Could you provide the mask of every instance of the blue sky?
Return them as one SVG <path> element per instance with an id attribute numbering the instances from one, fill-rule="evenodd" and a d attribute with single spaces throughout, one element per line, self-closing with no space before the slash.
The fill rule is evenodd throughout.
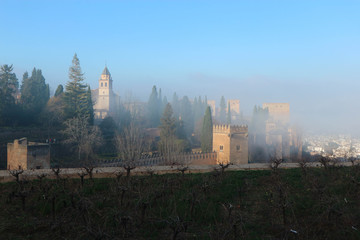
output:
<path id="1" fill-rule="evenodd" d="M 87 81 L 93 89 L 97 87 L 97 81 L 106 63 L 113 77 L 115 90 L 123 97 L 129 93 L 141 100 L 147 100 L 153 85 L 158 85 L 170 99 L 175 90 L 180 96 L 187 95 L 191 98 L 200 95 L 219 101 L 222 94 L 228 99 L 240 99 L 242 110 L 249 115 L 254 105 L 264 102 L 290 102 L 293 120 L 306 128 L 340 129 L 347 132 L 360 128 L 360 114 L 358 109 L 360 82 L 360 1 L 270 1 L 185 1 L 135 1 L 34 1 L 0 0 L 0 64 L 13 64 L 20 82 L 24 71 L 31 71 L 33 67 L 40 68 L 53 89 L 59 84 L 65 84 L 68 80 L 68 71 L 74 52 L 78 54 Z"/>

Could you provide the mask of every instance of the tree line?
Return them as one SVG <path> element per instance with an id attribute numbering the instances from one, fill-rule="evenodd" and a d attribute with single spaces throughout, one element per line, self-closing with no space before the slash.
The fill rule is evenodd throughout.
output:
<path id="1" fill-rule="evenodd" d="M 69 70 L 69 80 L 66 86 L 65 93 L 63 86 L 59 85 L 55 92 L 54 96 L 50 99 L 50 89 L 40 69 L 33 68 L 31 75 L 26 71 L 23 75 L 21 85 L 19 89 L 19 81 L 16 75 L 13 71 L 13 65 L 3 64 L 0 68 L 0 126 L 29 126 L 33 125 L 42 126 L 50 124 L 55 125 L 75 116 L 86 115 L 89 119 L 89 123 L 93 125 L 93 105 L 91 99 L 91 93 L 90 86 L 84 83 L 84 79 L 79 60 L 75 53 L 72 64 Z"/>

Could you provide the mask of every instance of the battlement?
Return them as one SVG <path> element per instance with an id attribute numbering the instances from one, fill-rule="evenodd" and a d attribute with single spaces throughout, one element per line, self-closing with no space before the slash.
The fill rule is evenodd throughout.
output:
<path id="1" fill-rule="evenodd" d="M 248 126 L 246 125 L 213 125 L 213 133 L 247 133 L 248 131 Z"/>

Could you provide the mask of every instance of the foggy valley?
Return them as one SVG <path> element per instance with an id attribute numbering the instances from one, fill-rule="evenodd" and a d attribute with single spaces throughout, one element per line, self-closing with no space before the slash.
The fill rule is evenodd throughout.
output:
<path id="1" fill-rule="evenodd" d="M 47 1 L 1 0 L 0 5 L 0 20 L 3 24 L 0 43 L 0 239 L 288 239 L 360 239 L 360 214 L 360 113 L 357 109 L 360 84 L 360 3 L 356 1 L 177 1 Z"/>

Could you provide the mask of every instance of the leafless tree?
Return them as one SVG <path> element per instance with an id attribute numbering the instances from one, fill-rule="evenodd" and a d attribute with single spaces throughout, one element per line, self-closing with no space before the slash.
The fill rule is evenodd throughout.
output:
<path id="1" fill-rule="evenodd" d="M 60 179 L 60 174 L 61 170 L 58 166 L 54 168 L 51 168 L 56 177 L 56 179 Z"/>
<path id="2" fill-rule="evenodd" d="M 282 162 L 283 162 L 283 159 L 281 158 L 271 157 L 269 162 L 270 166 L 270 167 L 273 171 L 277 171 L 277 170 Z"/>
<path id="3" fill-rule="evenodd" d="M 22 175 L 24 171 L 20 165 L 19 168 L 20 169 L 12 170 L 8 170 L 9 174 L 14 177 L 15 177 L 17 183 L 19 183 L 21 173 Z"/>
<path id="4" fill-rule="evenodd" d="M 217 165 L 220 167 L 220 173 L 223 174 L 224 173 L 226 168 L 227 168 L 231 165 L 233 164 L 229 162 L 221 162 Z"/>
<path id="5" fill-rule="evenodd" d="M 131 176 L 130 175 L 131 170 L 135 169 L 138 164 L 143 152 L 144 152 L 145 148 L 144 132 L 137 124 L 134 120 L 130 122 L 129 126 L 124 129 L 123 132 L 118 134 L 116 138 L 116 142 L 117 142 L 116 146 L 122 160 L 123 166 L 127 173 L 127 176 Z"/>
<path id="6" fill-rule="evenodd" d="M 89 174 L 85 173 L 87 172 L 82 171 L 79 173 L 78 174 L 81 180 L 81 185 L 83 188 L 84 182 L 84 177 Z"/>
<path id="7" fill-rule="evenodd" d="M 185 171 L 189 170 L 188 169 L 188 166 L 184 166 L 182 165 L 178 167 L 177 170 L 181 172 L 183 177 L 184 177 Z"/>
<path id="8" fill-rule="evenodd" d="M 319 161 L 323 166 L 325 169 L 328 169 L 330 161 L 332 160 L 328 157 L 321 156 L 319 160 Z"/>
<path id="9" fill-rule="evenodd" d="M 61 132 L 67 136 L 65 143 L 75 144 L 78 154 L 78 159 L 80 160 L 83 153 L 85 161 L 89 161 L 89 157 L 93 152 L 93 148 L 101 143 L 101 134 L 99 128 L 96 126 L 90 126 L 88 117 L 79 116 L 68 120 L 64 122 L 66 128 Z"/>

